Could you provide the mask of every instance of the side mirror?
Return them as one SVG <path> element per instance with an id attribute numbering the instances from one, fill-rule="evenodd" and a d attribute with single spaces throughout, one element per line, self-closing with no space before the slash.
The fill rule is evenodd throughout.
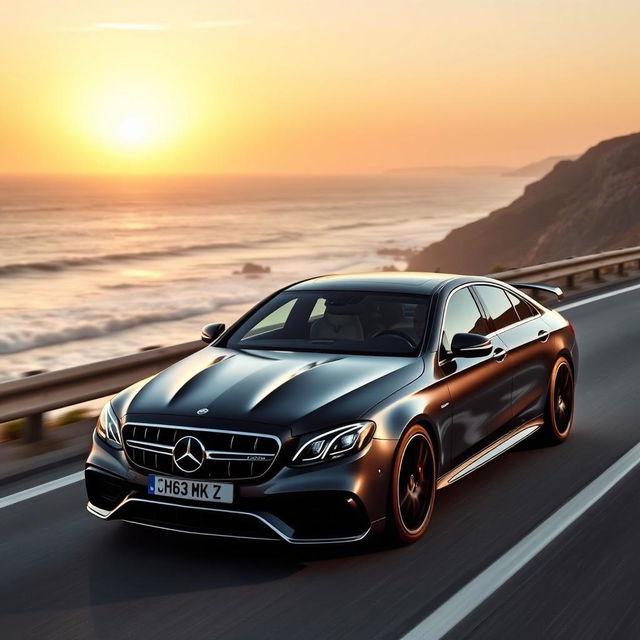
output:
<path id="1" fill-rule="evenodd" d="M 491 340 L 484 336 L 472 333 L 459 333 L 454 335 L 451 344 L 451 352 L 454 357 L 476 357 L 487 356 L 492 352 L 493 346 Z"/>
<path id="2" fill-rule="evenodd" d="M 209 344 L 216 340 L 225 330 L 225 325 L 220 323 L 213 323 L 205 325 L 202 329 L 201 334 L 201 338 L 204 343 Z"/>

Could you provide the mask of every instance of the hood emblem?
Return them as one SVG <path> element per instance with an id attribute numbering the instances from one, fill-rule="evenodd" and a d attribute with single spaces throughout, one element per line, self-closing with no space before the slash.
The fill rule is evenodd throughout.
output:
<path id="1" fill-rule="evenodd" d="M 205 407 L 197 410 L 197 415 L 204 415 L 208 413 L 209 411 L 209 409 Z"/>
<path id="2" fill-rule="evenodd" d="M 176 442 L 173 449 L 173 459 L 176 466 L 182 471 L 186 473 L 193 473 L 202 467 L 206 457 L 206 451 L 201 441 L 192 436 L 185 436 Z"/>

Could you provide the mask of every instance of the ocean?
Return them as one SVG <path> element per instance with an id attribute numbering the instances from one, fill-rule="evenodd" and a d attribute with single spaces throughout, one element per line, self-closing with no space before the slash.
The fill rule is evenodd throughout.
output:
<path id="1" fill-rule="evenodd" d="M 201 325 L 213 321 L 230 322 L 268 293 L 288 283 L 320 274 L 379 270 L 390 263 L 404 269 L 403 259 L 388 252 L 421 247 L 445 236 L 449 230 L 483 216 L 519 196 L 529 179 L 497 176 L 423 176 L 377 175 L 369 176 L 265 177 L 1 177 L 0 187 L 0 380 L 12 379 L 32 370 L 54 370 L 131 353 L 152 345 L 169 345 L 198 338 Z M 270 268 L 270 272 L 254 276 L 233 274 L 249 261 Z"/>

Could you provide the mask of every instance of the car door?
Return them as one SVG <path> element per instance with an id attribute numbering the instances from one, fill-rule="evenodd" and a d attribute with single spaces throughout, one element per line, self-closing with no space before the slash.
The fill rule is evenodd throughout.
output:
<path id="1" fill-rule="evenodd" d="M 509 362 L 513 380 L 512 395 L 512 403 L 515 426 L 536 418 L 543 413 L 550 376 L 550 363 L 553 359 L 549 351 L 553 348 L 549 341 L 549 329 L 536 308 L 519 296 L 497 285 L 477 285 L 475 289 L 492 322 L 496 333 L 504 343 L 508 353 L 506 358 Z"/>
<path id="2" fill-rule="evenodd" d="M 478 304 L 470 286 L 465 286 L 453 291 L 447 300 L 442 327 L 440 350 L 438 357 L 440 367 L 449 387 L 452 420 L 448 439 L 452 465 L 463 460 L 494 438 L 512 418 L 511 401 L 511 377 L 505 355 L 506 347 L 498 335 L 492 338 L 494 348 L 489 355 L 476 357 L 454 357 L 450 351 L 451 340 L 456 333 L 474 333 L 482 335 L 491 335 L 491 327 Z"/>

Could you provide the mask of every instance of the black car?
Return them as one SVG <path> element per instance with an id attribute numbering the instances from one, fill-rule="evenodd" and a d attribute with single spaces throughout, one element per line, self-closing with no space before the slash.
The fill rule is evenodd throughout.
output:
<path id="1" fill-rule="evenodd" d="M 201 338 L 209 345 L 165 370 L 122 391 L 102 409 L 85 470 L 90 512 L 103 519 L 121 519 L 147 526 L 206 535 L 306 543 L 350 542 L 384 530 L 402 544 L 420 539 L 430 522 L 437 490 L 461 478 L 530 435 L 553 444 L 563 442 L 571 432 L 578 353 L 573 327 L 566 319 L 510 285 L 489 278 L 420 273 L 379 273 L 321 277 L 297 283 L 265 299 L 225 332 L 223 324 L 206 325 Z"/>

